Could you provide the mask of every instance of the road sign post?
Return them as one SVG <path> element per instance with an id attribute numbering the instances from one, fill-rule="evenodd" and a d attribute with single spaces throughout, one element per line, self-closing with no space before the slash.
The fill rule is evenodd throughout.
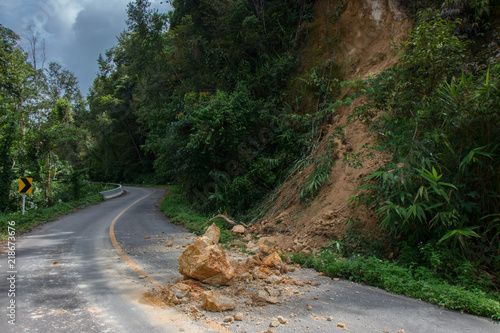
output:
<path id="1" fill-rule="evenodd" d="M 22 215 L 24 215 L 25 211 L 25 199 L 26 193 L 32 193 L 32 188 L 33 178 L 21 177 L 19 179 L 19 193 L 21 193 L 23 198 L 22 203 Z"/>

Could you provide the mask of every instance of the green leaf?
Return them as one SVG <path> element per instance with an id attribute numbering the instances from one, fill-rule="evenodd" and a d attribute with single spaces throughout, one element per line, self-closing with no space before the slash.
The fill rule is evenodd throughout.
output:
<path id="1" fill-rule="evenodd" d="M 479 228 L 479 226 L 472 226 L 470 227 L 466 227 L 452 230 L 447 233 L 439 240 L 437 244 L 439 244 L 448 239 L 456 235 L 459 235 L 456 237 L 460 240 L 461 236 L 463 236 L 466 238 L 474 237 L 478 238 L 482 237 L 473 230 Z"/>

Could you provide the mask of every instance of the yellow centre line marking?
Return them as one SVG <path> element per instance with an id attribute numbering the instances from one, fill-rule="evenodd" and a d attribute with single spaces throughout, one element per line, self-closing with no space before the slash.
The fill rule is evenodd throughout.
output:
<path id="1" fill-rule="evenodd" d="M 154 189 L 151 193 L 139 199 L 130 205 L 117 215 L 112 222 L 110 226 L 109 233 L 111 241 L 116 250 L 129 266 L 133 269 L 140 275 L 145 276 L 145 280 L 149 283 L 156 288 L 163 288 L 161 284 L 151 277 L 136 264 L 122 249 L 118 243 L 115 236 L 114 231 L 114 226 L 117 221 L 126 211 L 137 203 L 151 195 L 155 193 L 157 189 Z M 230 331 L 223 327 L 219 324 L 213 323 L 207 323 L 203 322 L 204 325 L 213 329 L 214 328 L 220 333 L 230 333 Z M 167 194 L 170 193 L 168 189 Z"/>
<path id="2" fill-rule="evenodd" d="M 129 266 L 136 271 L 137 274 L 144 276 L 146 281 L 156 288 L 160 288 L 163 286 L 151 277 L 136 264 L 123 250 L 118 243 L 115 236 L 114 229 L 115 224 L 120 217 L 130 208 L 142 200 L 155 193 L 157 189 L 154 189 L 151 193 L 139 199 L 130 205 L 117 215 L 111 223 L 109 231 L 110 239 L 114 247 L 120 255 Z"/>

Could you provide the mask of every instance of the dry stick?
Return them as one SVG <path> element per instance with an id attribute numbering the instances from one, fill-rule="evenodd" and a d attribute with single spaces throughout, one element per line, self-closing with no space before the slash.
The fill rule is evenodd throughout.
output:
<path id="1" fill-rule="evenodd" d="M 238 224 L 230 219 L 226 216 L 222 214 L 219 214 L 213 217 L 209 220 L 203 224 L 203 226 L 214 220 L 218 218 L 222 218 L 223 219 L 227 222 L 233 225 L 234 226 L 238 225 Z M 243 226 L 248 227 L 247 225 L 241 222 L 240 222 Z"/>

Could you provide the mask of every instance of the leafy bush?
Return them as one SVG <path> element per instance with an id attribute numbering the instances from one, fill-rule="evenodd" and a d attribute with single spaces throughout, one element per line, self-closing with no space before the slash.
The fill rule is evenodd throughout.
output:
<path id="1" fill-rule="evenodd" d="M 383 227 L 390 231 L 395 239 L 406 242 L 410 247 L 417 248 L 422 244 L 437 244 L 451 251 L 462 259 L 490 275 L 490 288 L 498 284 L 500 260 L 498 208 L 500 204 L 500 156 L 499 152 L 500 120 L 497 106 L 500 101 L 500 66 L 493 64 L 485 70 L 466 76 L 464 72 L 468 54 L 466 50 L 467 42 L 454 34 L 456 25 L 439 17 L 419 22 L 411 34 L 411 39 L 400 47 L 401 54 L 400 63 L 395 67 L 368 80 L 364 89 L 370 100 L 368 104 L 356 110 L 353 116 L 368 123 L 379 139 L 376 149 L 388 151 L 394 156 L 392 162 L 368 176 L 366 185 L 361 187 L 367 191 L 353 199 L 375 209 L 381 217 Z"/>
<path id="2" fill-rule="evenodd" d="M 170 122 L 164 128 L 156 127 L 163 132 L 152 131 L 151 139 L 147 146 L 158 155 L 156 163 L 157 172 L 165 178 L 174 177 L 182 184 L 192 198 L 201 203 L 207 203 L 205 210 L 231 209 L 244 211 L 274 185 L 276 178 L 274 170 L 281 161 L 269 164 L 264 162 L 272 153 L 275 140 L 279 128 L 275 127 L 276 119 L 269 105 L 259 100 L 253 100 L 248 90 L 241 85 L 232 93 L 217 91 L 215 95 L 189 94 L 173 108 L 163 111 L 170 115 Z M 161 136 L 162 140 L 155 140 Z"/>

